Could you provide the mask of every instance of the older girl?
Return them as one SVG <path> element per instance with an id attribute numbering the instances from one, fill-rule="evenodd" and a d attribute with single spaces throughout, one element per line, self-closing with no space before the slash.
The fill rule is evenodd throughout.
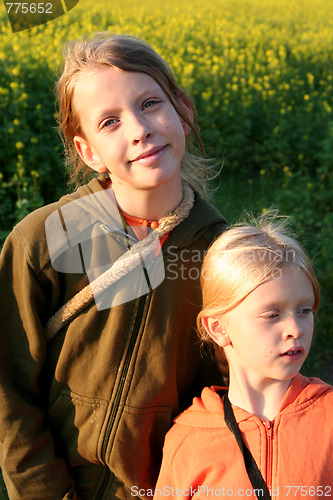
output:
<path id="1" fill-rule="evenodd" d="M 179 87 L 168 65 L 148 44 L 133 37 L 105 33 L 81 39 L 69 45 L 63 72 L 57 84 L 61 128 L 69 162 L 74 168 L 74 177 L 86 178 L 89 171 L 99 175 L 58 202 L 35 211 L 15 227 L 4 246 L 0 262 L 1 305 L 0 310 L 0 462 L 11 499 L 55 500 L 71 498 L 99 499 L 130 498 L 139 490 L 142 497 L 155 485 L 160 464 L 164 435 L 189 395 L 218 378 L 211 356 L 203 357 L 195 338 L 195 319 L 201 305 L 199 281 L 201 260 L 209 244 L 225 227 L 225 220 L 200 195 L 205 185 L 202 161 L 189 152 L 191 135 L 199 136 L 193 121 L 194 110 L 189 98 Z"/>

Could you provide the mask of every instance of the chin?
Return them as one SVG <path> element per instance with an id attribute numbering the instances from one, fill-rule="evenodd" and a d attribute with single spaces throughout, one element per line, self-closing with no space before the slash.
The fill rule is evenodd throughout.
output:
<path id="1" fill-rule="evenodd" d="M 301 368 L 297 369 L 296 369 L 288 371 L 287 373 L 283 374 L 279 377 L 279 380 L 284 381 L 290 380 L 294 378 L 299 373 L 300 369 Z"/>

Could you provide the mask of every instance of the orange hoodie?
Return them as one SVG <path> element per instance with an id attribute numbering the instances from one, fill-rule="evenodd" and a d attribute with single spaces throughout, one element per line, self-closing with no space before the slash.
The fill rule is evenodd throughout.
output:
<path id="1" fill-rule="evenodd" d="M 254 457 L 273 498 L 282 499 L 333 497 L 333 387 L 316 378 L 306 378 L 298 374 L 292 381 L 285 395 L 279 412 L 273 421 L 263 421 L 258 417 L 238 407 L 233 407 L 242 437 Z M 242 456 L 234 436 L 226 426 L 224 418 L 223 401 L 217 392 L 224 388 L 207 387 L 202 391 L 201 398 L 194 398 L 192 406 L 175 418 L 175 424 L 166 436 L 163 453 L 163 460 L 155 492 L 155 499 L 163 497 L 190 498 L 194 495 L 201 498 L 232 497 L 256 497 L 245 468 Z"/>

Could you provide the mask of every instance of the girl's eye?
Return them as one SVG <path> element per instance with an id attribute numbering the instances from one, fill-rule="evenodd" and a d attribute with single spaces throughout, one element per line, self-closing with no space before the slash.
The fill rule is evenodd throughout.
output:
<path id="1" fill-rule="evenodd" d="M 143 109 L 145 109 L 149 108 L 153 106 L 159 102 L 160 101 L 152 99 L 147 101 L 143 104 Z"/>
<path id="2" fill-rule="evenodd" d="M 269 319 L 267 320 L 274 319 L 275 319 L 280 315 L 276 312 L 270 312 L 272 313 L 267 313 L 262 316 L 263 319 Z"/>
<path id="3" fill-rule="evenodd" d="M 312 313 L 313 311 L 314 310 L 310 307 L 307 307 L 302 309 L 299 312 L 301 315 L 306 316 Z"/>
<path id="4" fill-rule="evenodd" d="M 116 124 L 117 122 L 117 120 L 113 118 L 111 118 L 106 120 L 102 123 L 101 128 L 101 129 L 103 128 L 112 126 Z"/>

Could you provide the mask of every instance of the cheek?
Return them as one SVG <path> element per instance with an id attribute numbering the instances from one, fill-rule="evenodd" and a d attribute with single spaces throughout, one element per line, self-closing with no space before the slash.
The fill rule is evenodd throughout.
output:
<path id="1" fill-rule="evenodd" d="M 171 112 L 165 123 L 166 130 L 167 130 L 175 136 L 183 135 L 185 139 L 186 134 L 185 130 L 188 125 L 184 122 L 182 120 L 178 115 L 176 112 Z"/>
<path id="2" fill-rule="evenodd" d="M 309 344 L 311 344 L 313 338 L 314 328 L 314 321 L 312 320 L 309 324 L 307 328 L 308 338 Z"/>
<path id="3" fill-rule="evenodd" d="M 255 346 L 253 339 L 251 342 L 251 333 L 249 332 L 244 333 L 239 329 L 236 333 L 230 329 L 226 329 L 230 339 L 230 345 L 238 352 L 243 354 L 252 353 L 252 356 L 258 350 Z"/>
<path id="4" fill-rule="evenodd" d="M 115 136 L 111 138 L 107 138 L 106 140 L 100 141 L 98 143 L 97 148 L 103 158 L 107 161 L 118 161 L 124 157 L 128 147 L 127 143 L 123 137 L 119 136 Z"/>

